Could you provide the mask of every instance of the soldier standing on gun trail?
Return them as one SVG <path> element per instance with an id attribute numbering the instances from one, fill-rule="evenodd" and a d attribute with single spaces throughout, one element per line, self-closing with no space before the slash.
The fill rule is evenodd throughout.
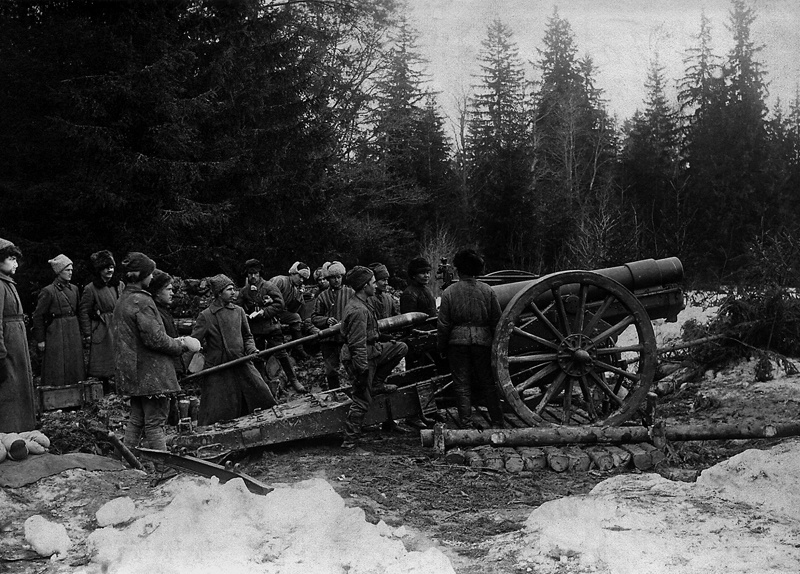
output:
<path id="1" fill-rule="evenodd" d="M 240 291 L 238 303 L 243 307 L 247 315 L 256 346 L 260 351 L 283 344 L 283 338 L 279 318 L 284 311 L 284 301 L 281 292 L 277 286 L 261 277 L 262 265 L 257 259 L 250 259 L 245 262 L 245 270 L 247 277 L 245 284 Z M 288 352 L 284 349 L 274 354 L 285 373 L 289 384 L 299 393 L 305 393 L 306 389 L 299 381 L 289 358 Z M 279 389 L 272 388 L 273 393 L 277 397 Z M 262 373 L 266 375 L 266 370 L 262 368 Z M 263 365 L 264 361 L 258 360 Z"/>
<path id="2" fill-rule="evenodd" d="M 209 307 L 199 314 L 192 335 L 203 344 L 206 369 L 258 352 L 243 308 L 233 303 L 236 293 L 234 282 L 222 273 L 210 279 L 214 299 Z M 222 371 L 206 375 L 203 380 L 198 422 L 202 427 L 223 420 L 229 420 L 249 414 L 260 408 L 265 409 L 276 405 L 275 398 L 251 360 L 245 364 L 234 366 Z"/>
<path id="3" fill-rule="evenodd" d="M 342 333 L 346 341 L 341 350 L 342 361 L 353 379 L 352 405 L 348 411 L 342 448 L 353 449 L 357 446 L 362 434 L 363 421 L 375 394 L 396 392 L 397 386 L 385 383 L 387 378 L 405 355 L 408 349 L 407 344 L 400 342 L 379 342 L 378 318 L 367 300 L 375 294 L 375 281 L 373 272 L 368 267 L 356 266 L 347 275 L 347 283 L 355 291 L 355 295 L 347 305 L 342 322 Z"/>
<path id="4" fill-rule="evenodd" d="M 334 261 L 325 267 L 326 275 L 330 286 L 318 296 L 315 302 L 315 308 L 311 318 L 314 326 L 319 329 L 325 329 L 341 322 L 346 305 L 355 294 L 351 287 L 342 285 L 342 279 L 345 274 L 345 266 L 340 262 Z M 340 365 L 340 350 L 344 341 L 341 333 L 333 337 L 320 341 L 320 348 L 323 359 L 326 381 L 322 386 L 322 390 L 339 388 L 340 382 L 338 370 Z"/>
<path id="5" fill-rule="evenodd" d="M 457 252 L 453 261 L 459 275 L 459 280 L 446 288 L 442 296 L 437 325 L 437 346 L 441 355 L 448 359 L 453 377 L 456 404 L 462 428 L 472 428 L 472 395 L 474 390 L 480 395 L 489 412 L 494 428 L 503 428 L 503 419 L 499 396 L 491 365 L 491 348 L 495 327 L 500 320 L 501 310 L 496 293 L 487 284 L 477 281 L 476 277 L 482 274 L 484 263 L 474 250 L 467 249 Z"/>
<path id="6" fill-rule="evenodd" d="M 290 268 L 288 274 L 274 277 L 269 280 L 280 290 L 285 307 L 278 318 L 280 323 L 288 326 L 292 341 L 302 338 L 302 319 L 299 312 L 303 304 L 303 294 L 302 289 L 303 281 L 309 278 L 311 273 L 309 266 L 302 262 L 297 261 Z M 301 344 L 293 347 L 293 354 L 296 359 L 303 360 L 310 358 Z"/>

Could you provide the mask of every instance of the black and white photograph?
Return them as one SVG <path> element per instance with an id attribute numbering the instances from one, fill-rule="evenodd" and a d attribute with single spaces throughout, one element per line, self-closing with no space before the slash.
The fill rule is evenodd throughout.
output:
<path id="1" fill-rule="evenodd" d="M 800 568 L 800 2 L 785 0 L 0 0 L 0 574 L 796 574 Z"/>

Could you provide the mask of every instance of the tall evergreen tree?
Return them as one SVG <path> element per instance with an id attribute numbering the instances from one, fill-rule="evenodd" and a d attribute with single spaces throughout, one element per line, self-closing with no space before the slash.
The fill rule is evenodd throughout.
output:
<path id="1" fill-rule="evenodd" d="M 753 43 L 750 33 L 756 14 L 743 0 L 732 0 L 728 29 L 733 34 L 734 45 L 723 62 L 721 78 L 717 79 L 701 63 L 710 61 L 702 47 L 708 33 L 701 22 L 701 47 L 684 80 L 682 95 L 684 104 L 695 108 L 688 135 L 687 159 L 691 199 L 696 207 L 697 216 L 690 232 L 691 243 L 696 247 L 695 265 L 704 269 L 718 269 L 725 273 L 735 271 L 743 262 L 742 258 L 748 242 L 774 223 L 776 212 L 774 179 L 769 172 L 766 157 L 767 150 L 764 69 L 756 57 L 761 48 Z"/>
<path id="2" fill-rule="evenodd" d="M 601 212 L 614 192 L 612 179 L 615 154 L 615 136 L 613 123 L 604 108 L 601 91 L 596 88 L 594 80 L 595 69 L 590 57 L 577 59 L 577 48 L 571 26 L 555 9 L 547 23 L 538 65 L 542 77 L 534 98 L 534 114 L 533 139 L 535 146 L 534 181 L 532 187 L 536 208 L 534 225 L 540 231 L 536 243 L 540 249 L 538 265 L 544 269 L 551 269 L 564 265 L 596 266 L 616 257 L 607 249 L 620 242 L 606 235 L 588 243 L 575 241 L 588 229 L 600 229 L 604 226 L 588 221 Z M 593 243 L 597 248 L 590 253 L 584 247 Z"/>
<path id="3" fill-rule="evenodd" d="M 511 29 L 497 18 L 489 26 L 478 57 L 481 73 L 469 108 L 467 141 L 468 185 L 473 191 L 475 206 L 469 206 L 474 218 L 471 227 L 477 231 L 490 265 L 505 267 L 514 266 L 523 267 L 528 265 L 530 224 L 528 214 L 531 209 L 528 196 L 530 162 L 525 103 L 525 82 L 517 47 Z"/>
<path id="4" fill-rule="evenodd" d="M 621 154 L 621 184 L 632 201 L 637 221 L 643 227 L 642 251 L 648 255 L 661 257 L 681 254 L 689 214 L 686 213 L 685 192 L 680 151 L 680 127 L 678 113 L 669 102 L 665 93 L 666 83 L 663 68 L 656 57 L 651 63 L 645 85 L 647 92 L 644 111 L 636 113 L 625 128 L 626 135 Z"/>

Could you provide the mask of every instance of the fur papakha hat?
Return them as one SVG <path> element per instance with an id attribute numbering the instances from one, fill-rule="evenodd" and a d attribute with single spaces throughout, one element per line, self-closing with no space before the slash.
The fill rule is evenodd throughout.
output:
<path id="1" fill-rule="evenodd" d="M 407 272 L 409 277 L 413 277 L 418 274 L 423 273 L 432 269 L 431 265 L 427 260 L 422 257 L 416 257 L 409 262 L 408 268 Z"/>
<path id="2" fill-rule="evenodd" d="M 344 266 L 340 261 L 334 261 L 322 267 L 325 271 L 325 276 L 328 277 L 335 275 L 343 276 L 346 274 L 346 270 Z"/>
<path id="3" fill-rule="evenodd" d="M 380 263 L 371 263 L 368 267 L 373 271 L 376 280 L 388 279 L 390 275 L 388 269 L 384 264 Z"/>
<path id="4" fill-rule="evenodd" d="M 156 267 L 156 262 L 145 254 L 140 252 L 129 252 L 126 256 L 121 265 L 124 273 L 138 273 L 138 279 L 140 280 L 145 278 L 155 271 Z"/>
<path id="5" fill-rule="evenodd" d="M 173 281 L 173 277 L 169 274 L 157 268 L 153 273 L 153 277 L 147 290 L 154 296 Z"/>
<path id="6" fill-rule="evenodd" d="M 300 261 L 296 261 L 289 269 L 289 274 L 298 274 L 305 279 L 309 278 L 311 273 L 310 269 L 308 265 Z"/>
<path id="7" fill-rule="evenodd" d="M 374 275 L 373 271 L 367 267 L 356 265 L 348 272 L 345 279 L 347 284 L 356 291 L 358 291 L 367 285 L 367 284 Z"/>
<path id="8" fill-rule="evenodd" d="M 111 266 L 117 266 L 111 252 L 107 250 L 101 250 L 91 254 L 90 259 L 91 263 L 95 270 L 99 271 Z"/>
<path id="9" fill-rule="evenodd" d="M 472 249 L 465 249 L 458 252 L 453 259 L 453 263 L 457 270 L 461 273 L 472 276 L 477 276 L 482 274 L 484 269 L 484 260 Z"/>

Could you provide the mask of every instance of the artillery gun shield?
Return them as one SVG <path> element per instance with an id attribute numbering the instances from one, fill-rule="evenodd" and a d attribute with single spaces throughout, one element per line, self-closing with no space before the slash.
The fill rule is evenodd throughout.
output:
<path id="1" fill-rule="evenodd" d="M 514 411 L 531 426 L 564 425 L 617 425 L 632 417 L 645 399 L 653 379 L 657 362 L 655 337 L 648 312 L 633 293 L 614 279 L 589 271 L 564 271 L 542 277 L 517 293 L 506 305 L 495 333 L 492 357 L 496 381 L 502 393 Z"/>

